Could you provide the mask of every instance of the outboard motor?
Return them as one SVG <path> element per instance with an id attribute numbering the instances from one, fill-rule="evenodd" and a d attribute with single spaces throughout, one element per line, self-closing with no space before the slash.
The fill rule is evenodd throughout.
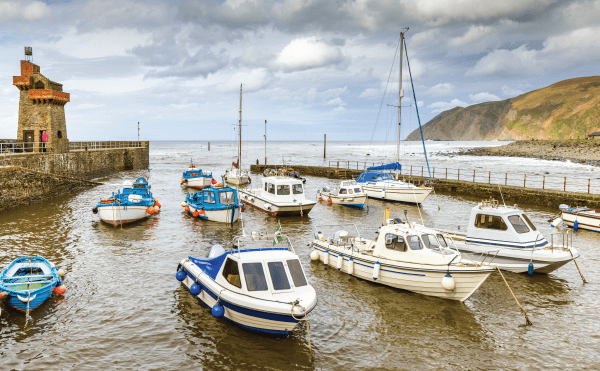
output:
<path id="1" fill-rule="evenodd" d="M 324 186 L 322 189 L 323 192 L 330 192 L 330 190 L 329 186 Z"/>
<path id="2" fill-rule="evenodd" d="M 207 258 L 211 259 L 219 256 L 224 254 L 226 252 L 225 251 L 222 245 L 217 244 L 212 246 L 208 254 Z"/>
<path id="3" fill-rule="evenodd" d="M 570 209 L 570 206 L 565 204 L 561 204 L 560 206 L 559 204 L 559 210 L 564 211 Z"/>

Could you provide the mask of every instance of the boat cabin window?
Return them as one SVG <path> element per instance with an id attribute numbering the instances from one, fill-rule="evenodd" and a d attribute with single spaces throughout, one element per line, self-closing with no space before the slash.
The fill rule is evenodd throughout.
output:
<path id="1" fill-rule="evenodd" d="M 447 245 L 442 235 L 440 234 L 436 235 L 430 234 L 425 234 L 421 236 L 421 237 L 425 246 L 428 248 L 433 249 L 437 249 L 441 247 L 447 247 Z"/>
<path id="2" fill-rule="evenodd" d="M 348 194 L 353 194 L 353 191 L 350 187 L 348 190 Z"/>
<path id="3" fill-rule="evenodd" d="M 412 250 L 420 250 L 423 248 L 420 240 L 418 236 L 407 236 L 407 240 L 408 244 Z"/>
<path id="4" fill-rule="evenodd" d="M 280 195 L 290 195 L 290 186 L 288 185 L 278 185 L 277 188 L 277 194 Z"/>
<path id="5" fill-rule="evenodd" d="M 295 287 L 299 287 L 306 286 L 307 282 L 302 269 L 300 263 L 298 259 L 293 259 L 291 260 L 287 260 L 288 269 L 289 269 Z"/>
<path id="6" fill-rule="evenodd" d="M 274 290 L 287 290 L 291 287 L 284 267 L 283 262 L 270 262 L 267 263 L 272 282 Z"/>
<path id="7" fill-rule="evenodd" d="M 342 182 L 342 186 L 349 186 L 350 185 L 349 182 Z"/>
<path id="8" fill-rule="evenodd" d="M 207 203 L 215 203 L 215 199 L 214 194 L 213 192 L 204 192 L 203 194 L 204 198 L 204 202 Z"/>
<path id="9" fill-rule="evenodd" d="M 534 231 L 536 231 L 537 230 L 533 223 L 530 220 L 527 216 L 526 214 L 522 214 L 523 219 L 527 222 L 530 228 Z"/>
<path id="10" fill-rule="evenodd" d="M 403 237 L 391 234 L 387 234 L 386 237 L 386 248 L 392 250 L 402 251 L 406 251 L 406 245 Z"/>
<path id="11" fill-rule="evenodd" d="M 267 191 L 267 183 L 265 182 L 264 186 L 264 190 Z"/>
<path id="12" fill-rule="evenodd" d="M 219 195 L 219 199 L 221 203 L 226 204 L 230 204 L 234 202 L 234 195 L 233 191 L 228 191 L 224 192 L 220 192 Z"/>
<path id="13" fill-rule="evenodd" d="M 482 214 L 477 214 L 475 222 L 475 227 L 480 228 L 492 229 L 501 230 L 507 230 L 507 226 L 501 216 L 497 216 Z"/>
<path id="14" fill-rule="evenodd" d="M 292 186 L 293 194 L 302 194 L 303 192 L 303 188 L 301 184 L 295 184 L 293 185 Z"/>
<path id="15" fill-rule="evenodd" d="M 268 287 L 263 268 L 263 264 L 258 262 L 259 263 L 243 263 L 242 266 L 247 289 L 249 291 L 264 291 L 268 290 Z"/>
<path id="16" fill-rule="evenodd" d="M 268 192 L 272 194 L 275 194 L 275 187 L 274 185 L 269 183 L 268 186 Z"/>
<path id="17" fill-rule="evenodd" d="M 355 188 L 354 191 L 356 193 L 361 193 L 361 189 L 359 188 Z"/>
<path id="18" fill-rule="evenodd" d="M 225 263 L 222 274 L 225 279 L 231 284 L 241 289 L 241 283 L 239 269 L 237 261 L 234 260 L 228 257 Z"/>
<path id="19" fill-rule="evenodd" d="M 517 215 L 513 215 L 508 217 L 509 222 L 511 223 L 514 228 L 516 232 L 520 234 L 529 232 L 530 231 L 528 227 L 523 220 Z"/>
<path id="20" fill-rule="evenodd" d="M 382 174 L 374 177 L 372 180 L 375 181 L 390 180 L 394 180 L 394 179 L 391 175 L 386 173 L 387 174 Z"/>
<path id="21" fill-rule="evenodd" d="M 340 188 L 339 194 L 347 194 L 347 190 L 343 188 L 341 190 Z"/>

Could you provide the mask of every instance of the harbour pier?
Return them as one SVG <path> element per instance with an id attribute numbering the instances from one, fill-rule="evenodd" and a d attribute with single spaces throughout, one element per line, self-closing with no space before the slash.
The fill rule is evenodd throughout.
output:
<path id="1" fill-rule="evenodd" d="M 480 171 L 479 175 L 475 170 L 439 168 L 432 168 L 432 177 L 434 189 L 437 194 L 477 197 L 483 199 L 493 198 L 507 202 L 533 204 L 552 208 L 556 208 L 561 204 L 568 204 L 572 206 L 586 206 L 592 208 L 600 208 L 600 194 L 596 193 L 600 188 L 600 183 L 592 185 L 591 179 L 568 178 L 556 178 L 530 175 L 528 180 L 527 174 L 494 173 L 490 171 Z M 291 168 L 303 175 L 322 177 L 333 179 L 355 179 L 368 166 L 373 166 L 378 164 L 349 161 L 330 161 L 328 166 L 287 165 L 251 165 L 250 169 L 252 173 L 261 173 L 267 168 Z M 401 177 L 416 185 L 430 185 L 430 179 L 427 175 L 427 168 L 423 166 L 402 165 Z M 524 185 L 516 185 L 517 182 Z"/>

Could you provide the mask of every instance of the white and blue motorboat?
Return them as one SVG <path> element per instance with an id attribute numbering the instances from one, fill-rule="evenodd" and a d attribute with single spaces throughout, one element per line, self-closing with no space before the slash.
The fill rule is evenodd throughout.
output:
<path id="1" fill-rule="evenodd" d="M 568 229 L 550 234 L 550 242 L 545 238 L 524 212 L 516 206 L 499 205 L 496 200 L 483 201 L 472 208 L 466 235 L 455 231 L 439 230 L 447 236 L 454 246 L 470 260 L 479 264 L 483 263 L 487 264 L 496 265 L 501 269 L 518 273 L 550 273 L 578 257 L 579 253 L 572 245 L 572 238 Z"/>
<path id="2" fill-rule="evenodd" d="M 147 181 L 144 177 L 139 177 L 135 183 L 128 181 L 124 182 L 122 190 L 118 190 L 117 193 L 112 192 L 112 196 L 106 199 L 101 199 L 92 211 L 98 214 L 102 221 L 112 225 L 117 226 L 138 221 L 149 217 L 160 210 L 160 205 L 151 192 L 151 188 Z"/>
<path id="3" fill-rule="evenodd" d="M 371 198 L 387 201 L 392 201 L 413 204 L 421 204 L 433 190 L 433 188 L 424 186 L 418 187 L 413 184 L 394 177 L 391 172 L 395 170 L 398 178 L 401 167 L 400 163 L 395 163 L 379 166 L 369 167 L 357 177 L 356 182 L 362 185 L 364 192 Z"/>
<path id="4" fill-rule="evenodd" d="M 211 172 L 205 172 L 201 169 L 198 169 L 192 162 L 188 169 L 182 173 L 181 184 L 188 187 L 193 188 L 201 189 L 209 187 L 213 184 L 216 184 L 216 182 L 213 178 Z"/>
<path id="5" fill-rule="evenodd" d="M 0 272 L 0 298 L 8 297 L 8 302 L 11 307 L 24 312 L 28 312 L 39 306 L 49 298 L 54 290 L 58 294 L 64 293 L 65 289 L 62 283 L 58 269 L 51 263 L 43 257 L 22 257 L 16 259 Z"/>
<path id="6" fill-rule="evenodd" d="M 200 192 L 191 193 L 187 193 L 186 200 L 182 205 L 188 213 L 195 217 L 211 221 L 233 224 L 239 219 L 241 212 L 246 209 L 238 200 L 238 190 L 226 185 L 218 184 L 204 189 Z"/>
<path id="7" fill-rule="evenodd" d="M 326 186 L 321 190 L 317 191 L 317 197 L 319 201 L 327 202 L 329 204 L 337 204 L 349 207 L 359 208 L 362 209 L 367 201 L 367 196 L 362 187 L 355 181 L 341 181 L 339 188 L 335 188 L 332 192 L 328 186 Z"/>
<path id="8" fill-rule="evenodd" d="M 301 321 L 306 320 L 307 316 L 317 305 L 317 298 L 315 290 L 308 282 L 299 259 L 288 238 L 278 232 L 269 235 L 253 232 L 251 236 L 234 239 L 234 250 L 227 251 L 220 245 L 214 245 L 205 258 L 191 256 L 181 261 L 178 267 L 176 277 L 201 303 L 210 308 L 213 316 L 227 320 L 235 325 L 250 331 L 282 337 L 289 335 Z M 261 246 L 254 248 L 245 246 L 251 244 Z M 287 245 L 281 248 L 280 241 Z"/>

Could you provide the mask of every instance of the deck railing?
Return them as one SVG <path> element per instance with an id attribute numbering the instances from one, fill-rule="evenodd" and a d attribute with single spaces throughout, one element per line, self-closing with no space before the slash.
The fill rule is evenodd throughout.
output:
<path id="1" fill-rule="evenodd" d="M 109 149 L 118 149 L 137 148 L 141 148 L 145 147 L 147 142 L 143 141 L 89 141 L 87 142 L 70 142 L 69 145 L 70 151 L 84 151 L 88 150 Z"/>
<path id="2" fill-rule="evenodd" d="M 441 168 L 431 167 L 432 178 L 437 179 L 442 179 L 481 183 L 515 186 L 526 188 L 563 191 L 593 194 L 600 194 L 600 180 L 595 178 L 593 183 L 590 178 L 566 177 L 520 173 L 497 172 L 469 169 L 463 169 Z M 384 165 L 384 163 L 370 162 L 344 161 L 329 161 L 329 168 L 335 169 L 362 170 L 372 166 Z M 429 177 L 426 166 L 402 165 L 401 175 L 409 178 L 412 176 L 425 177 Z"/>

